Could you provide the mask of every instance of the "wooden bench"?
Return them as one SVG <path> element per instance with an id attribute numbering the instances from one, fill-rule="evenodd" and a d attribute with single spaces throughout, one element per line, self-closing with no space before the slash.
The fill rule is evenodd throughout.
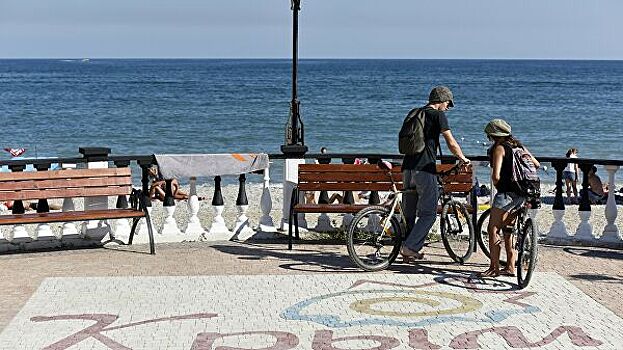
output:
<path id="1" fill-rule="evenodd" d="M 0 173 L 0 201 L 15 201 L 12 214 L 8 215 L 0 215 L 0 225 L 35 224 L 43 223 L 132 218 L 133 222 L 128 244 L 132 244 L 133 237 L 138 223 L 141 218 L 146 218 L 150 244 L 150 253 L 155 255 L 153 232 L 144 197 L 140 191 L 132 189 L 131 174 L 130 168 L 120 168 L 55 170 Z M 131 195 L 130 200 L 132 204 L 130 208 L 58 212 L 49 212 L 48 199 L 103 196 L 120 196 Z M 38 200 L 37 213 L 24 213 L 23 200 Z"/>
<path id="2" fill-rule="evenodd" d="M 380 204 L 378 192 L 391 191 L 392 185 L 387 173 L 374 164 L 300 164 L 298 168 L 298 183 L 292 194 L 289 215 L 288 249 L 292 249 L 293 233 L 298 240 L 299 232 L 297 213 L 356 213 L 367 206 Z M 311 203 L 300 203 L 300 193 L 308 191 L 372 191 L 367 204 L 355 204 L 352 196 L 346 196 L 342 202 L 336 204 L 328 203 L 326 198 L 320 198 L 317 204 Z M 473 176 L 472 167 L 470 166 L 456 175 L 449 175 L 443 178 L 444 192 L 467 194 L 473 190 Z M 401 166 L 394 166 L 392 170 L 392 178 L 400 191 L 403 187 L 403 182 Z M 447 171 L 455 164 L 437 164 L 438 172 Z M 471 196 L 472 200 L 471 205 L 466 206 L 469 212 L 473 212 L 475 196 Z M 474 212 L 472 220 L 477 220 Z M 439 205 L 438 211 L 442 210 Z"/>

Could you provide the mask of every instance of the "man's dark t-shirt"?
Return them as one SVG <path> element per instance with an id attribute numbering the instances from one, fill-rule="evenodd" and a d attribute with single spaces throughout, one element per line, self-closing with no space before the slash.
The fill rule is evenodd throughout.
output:
<path id="1" fill-rule="evenodd" d="M 425 107 L 425 114 L 424 135 L 426 142 L 426 146 L 423 152 L 413 155 L 405 155 L 402 165 L 402 170 L 420 170 L 435 174 L 436 172 L 436 158 L 437 150 L 436 146 L 439 141 L 440 132 L 449 130 L 448 121 L 444 112 L 436 110 L 431 107 Z"/>

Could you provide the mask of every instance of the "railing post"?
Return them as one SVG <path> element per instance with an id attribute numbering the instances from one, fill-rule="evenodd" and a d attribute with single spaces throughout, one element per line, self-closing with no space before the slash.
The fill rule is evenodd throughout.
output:
<path id="1" fill-rule="evenodd" d="M 112 238 L 125 237 L 129 237 L 131 229 L 130 224 L 128 219 L 116 219 L 114 228 L 112 231 Z M 115 208 L 120 209 L 125 209 L 129 208 L 129 205 L 127 195 L 118 195 Z M 130 160 L 125 160 L 123 161 L 115 161 L 114 163 L 117 168 L 127 168 L 130 164 Z"/>
<path id="2" fill-rule="evenodd" d="M 605 210 L 605 216 L 607 220 L 607 224 L 604 229 L 602 235 L 599 240 L 603 242 L 612 243 L 621 243 L 621 238 L 619 235 L 619 231 L 615 223 L 618 213 L 615 195 L 616 191 L 615 184 L 615 175 L 619 168 L 619 166 L 613 165 L 606 165 L 605 168 L 609 175 L 608 182 L 608 186 L 609 192 Z"/>
<path id="3" fill-rule="evenodd" d="M 49 223 L 42 223 L 37 225 L 37 226 L 32 237 L 33 240 L 38 240 L 39 237 L 48 237 L 53 236 L 53 232 Z M 37 205 L 36 213 L 49 213 L 50 209 L 47 199 L 39 199 Z M 36 164 L 35 167 L 37 171 L 48 171 L 50 164 Z"/>
<path id="4" fill-rule="evenodd" d="M 234 228 L 234 232 L 233 238 L 239 240 L 247 240 L 253 236 L 254 232 L 249 223 L 249 219 L 246 214 L 248 207 L 248 201 L 246 193 L 246 178 L 245 174 L 239 174 L 239 189 L 237 198 L 236 203 L 238 214 Z"/>
<path id="5" fill-rule="evenodd" d="M 15 238 L 25 238 L 29 237 L 29 235 L 24 224 L 18 224 L 13 226 L 13 230 L 9 233 L 7 232 L 5 235 L 5 239 L 11 243 Z M 22 200 L 15 200 L 13 203 L 12 214 L 24 214 L 25 210 L 24 205 Z M 16 165 L 9 167 L 12 172 L 20 172 L 25 170 L 25 165 Z"/>
<path id="6" fill-rule="evenodd" d="M 320 213 L 319 218 L 318 216 L 317 224 L 314 230 L 318 232 L 334 232 L 335 228 L 332 225 L 331 220 L 327 213 Z M 322 190 L 319 194 L 318 200 L 318 204 L 329 204 L 329 196 L 327 190 Z M 318 164 L 331 164 L 331 158 L 327 157 L 318 158 Z"/>
<path id="7" fill-rule="evenodd" d="M 224 203 L 222 195 L 221 186 L 221 177 L 219 176 L 214 177 L 215 187 L 212 203 L 214 216 L 213 221 L 208 234 L 205 240 L 228 240 L 232 238 L 232 234 L 226 226 L 224 219 L 222 215 L 224 208 Z"/>
<path id="8" fill-rule="evenodd" d="M 150 189 L 149 173 L 149 169 L 152 165 L 152 161 L 139 160 L 138 163 L 140 167 L 141 171 L 141 191 L 146 205 L 146 209 L 149 215 L 150 219 L 150 225 L 155 229 L 152 218 L 153 207 L 149 191 Z M 138 226 L 136 230 L 134 240 L 140 242 L 148 242 L 148 232 L 147 219 L 148 218 L 144 217 L 140 219 Z M 159 233 L 154 231 L 154 240 L 157 241 L 160 237 Z"/>
<path id="9" fill-rule="evenodd" d="M 594 239 L 593 228 L 590 222 L 591 210 L 591 206 L 589 196 L 589 172 L 593 166 L 593 164 L 587 163 L 581 163 L 579 166 L 583 173 L 583 177 L 580 202 L 579 207 L 579 215 L 581 221 L 573 238 L 578 240 L 589 241 Z"/>
<path id="10" fill-rule="evenodd" d="M 197 195 L 196 184 L 196 177 L 190 177 L 190 187 L 188 203 L 188 208 L 190 213 L 190 217 L 186 228 L 184 234 L 193 237 L 191 240 L 199 240 L 201 236 L 206 232 L 201 225 L 200 221 L 198 217 L 198 213 L 200 205 L 199 200 Z"/>
<path id="11" fill-rule="evenodd" d="M 108 157 L 111 151 L 110 148 L 98 147 L 80 147 L 79 151 L 87 161 L 87 168 L 92 169 L 99 169 L 108 168 Z M 103 239 L 107 235 L 112 236 L 111 226 L 107 220 L 88 220 L 83 223 L 81 230 L 81 234 L 83 238 L 87 238 L 99 241 Z M 108 209 L 108 196 L 97 196 L 95 197 L 84 197 L 84 210 L 95 210 Z"/>
<path id="12" fill-rule="evenodd" d="M 355 204 L 354 196 L 352 191 L 344 191 L 344 194 L 342 202 L 344 204 L 352 205 Z M 350 224 L 354 217 L 353 214 L 349 213 L 344 213 L 341 228 L 344 230 L 346 230 Z M 343 165 L 344 164 L 354 164 L 355 162 L 355 158 L 342 158 Z"/>
<path id="13" fill-rule="evenodd" d="M 272 200 L 270 190 L 270 170 L 269 172 L 270 162 L 269 166 L 263 170 L 263 189 L 260 204 L 262 215 L 259 221 L 259 227 L 256 229 L 260 232 L 268 233 L 272 233 L 276 232 L 273 219 L 271 216 L 272 206 Z"/>
<path id="14" fill-rule="evenodd" d="M 165 179 L 165 195 L 163 203 L 163 207 L 165 211 L 166 215 L 162 228 L 161 233 L 163 236 L 168 235 L 168 236 L 175 235 L 181 235 L 181 230 L 178 228 L 177 223 L 173 215 L 174 215 L 176 208 L 176 204 L 172 192 L 172 179 Z"/>
<path id="15" fill-rule="evenodd" d="M 551 162 L 552 167 L 556 170 L 556 182 L 555 197 L 552 212 L 554 220 L 547 236 L 548 239 L 555 241 L 566 240 L 570 237 L 563 219 L 565 211 L 565 207 L 562 194 L 563 192 L 562 188 L 563 184 L 562 174 L 567 165 L 566 161 Z"/>

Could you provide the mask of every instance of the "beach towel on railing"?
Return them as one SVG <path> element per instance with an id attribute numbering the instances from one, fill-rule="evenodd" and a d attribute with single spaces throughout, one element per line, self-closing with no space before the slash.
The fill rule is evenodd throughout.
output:
<path id="1" fill-rule="evenodd" d="M 267 154 L 263 153 L 256 154 L 248 153 L 233 153 L 229 154 L 158 154 L 154 155 L 158 164 L 160 171 L 164 178 L 168 179 L 177 178 L 202 177 L 207 177 L 227 175 L 238 175 L 268 168 L 269 160 Z"/>

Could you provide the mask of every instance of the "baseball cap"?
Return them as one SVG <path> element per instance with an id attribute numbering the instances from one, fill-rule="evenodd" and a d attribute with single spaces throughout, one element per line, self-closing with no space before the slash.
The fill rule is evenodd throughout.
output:
<path id="1" fill-rule="evenodd" d="M 451 102 L 449 104 L 450 107 L 454 107 L 453 99 L 453 95 L 451 91 L 448 87 L 444 86 L 435 86 L 431 91 L 429 95 L 429 103 L 445 102 L 447 101 Z"/>

